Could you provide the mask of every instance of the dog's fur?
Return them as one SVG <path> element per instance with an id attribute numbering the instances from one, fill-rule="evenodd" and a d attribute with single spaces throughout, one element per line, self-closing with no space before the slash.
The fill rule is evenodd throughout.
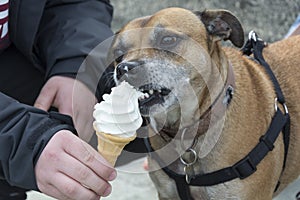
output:
<path id="1" fill-rule="evenodd" d="M 151 118 L 152 132 L 160 132 L 150 139 L 153 149 L 160 149 L 174 138 L 174 148 L 166 150 L 168 156 L 178 150 L 180 145 L 176 133 L 181 134 L 180 130 L 197 124 L 201 115 L 207 110 L 219 93 L 224 83 L 218 80 L 226 80 L 228 67 L 231 63 L 235 78 L 235 90 L 231 101 L 225 113 L 225 120 L 221 124 L 218 120 L 212 124 L 207 132 L 200 135 L 198 144 L 196 148 L 198 152 L 206 134 L 220 134 L 219 139 L 209 140 L 209 152 L 198 160 L 194 167 L 195 174 L 206 173 L 227 167 L 232 165 L 249 153 L 266 131 L 275 112 L 274 107 L 275 92 L 272 83 L 263 68 L 256 62 L 243 55 L 236 48 L 221 47 L 220 40 L 229 40 L 238 47 L 243 46 L 243 31 L 237 19 L 228 11 L 220 10 L 193 12 L 179 8 L 167 8 L 153 15 L 133 20 L 121 29 L 113 42 L 112 51 L 117 58 L 114 64 L 137 62 L 141 64 L 133 67 L 143 72 L 128 70 L 124 79 L 137 88 L 144 83 L 151 83 L 159 88 L 164 87 L 170 89 L 171 93 L 165 97 L 163 102 L 153 105 L 146 111 L 141 111 L 143 115 Z M 291 118 L 291 128 L 290 143 L 285 170 L 283 171 L 284 148 L 282 134 L 278 137 L 274 148 L 258 166 L 255 173 L 243 180 L 237 179 L 221 184 L 209 187 L 191 187 L 192 194 L 195 199 L 217 199 L 268 200 L 272 199 L 276 185 L 280 180 L 279 192 L 299 176 L 300 168 L 300 124 L 300 92 L 299 88 L 300 84 L 300 37 L 296 36 L 268 45 L 264 50 L 264 56 L 277 78 L 284 93 Z M 157 188 L 160 199 L 179 199 L 174 181 L 169 178 L 161 169 L 150 173 L 151 177 Z M 150 169 L 158 167 L 154 160 L 149 159 Z M 182 174 L 182 165 L 175 169 L 175 171 Z M 175 42 L 173 37 L 163 37 L 179 35 Z M 121 81 L 120 77 L 114 76 L 117 82 Z M 164 159 L 164 151 L 160 155 Z"/>

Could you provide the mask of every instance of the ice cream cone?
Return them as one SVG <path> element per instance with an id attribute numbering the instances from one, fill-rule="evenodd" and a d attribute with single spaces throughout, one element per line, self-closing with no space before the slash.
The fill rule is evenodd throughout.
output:
<path id="1" fill-rule="evenodd" d="M 132 141 L 136 138 L 136 133 L 134 136 L 125 138 L 109 134 L 102 132 L 96 132 L 98 139 L 98 147 L 97 145 L 98 151 L 113 167 L 118 157 L 121 153 L 126 144 L 127 144 Z"/>

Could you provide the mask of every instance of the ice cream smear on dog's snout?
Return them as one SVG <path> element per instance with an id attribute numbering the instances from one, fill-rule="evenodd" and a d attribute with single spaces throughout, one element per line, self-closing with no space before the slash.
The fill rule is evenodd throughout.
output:
<path id="1" fill-rule="evenodd" d="M 104 94 L 103 97 L 104 101 L 100 102 L 95 105 L 93 115 L 95 119 L 94 123 L 94 127 L 96 131 L 109 133 L 112 135 L 116 135 L 120 137 L 132 137 L 135 133 L 137 129 L 141 127 L 142 122 L 142 118 L 139 110 L 138 99 L 145 95 L 141 92 L 137 91 L 134 87 L 124 81 L 116 87 L 113 87 L 110 94 Z"/>
<path id="2" fill-rule="evenodd" d="M 93 115 L 95 120 L 93 124 L 95 130 L 98 138 L 98 151 L 110 164 L 114 165 L 118 157 L 122 151 L 126 144 L 132 141 L 136 138 L 136 131 L 141 127 L 142 123 L 142 118 L 139 110 L 138 99 L 142 96 L 144 96 L 144 94 L 138 91 L 126 82 L 122 82 L 121 84 L 116 87 L 112 88 L 111 94 L 107 94 L 103 95 L 104 101 L 100 102 L 95 105 Z"/>

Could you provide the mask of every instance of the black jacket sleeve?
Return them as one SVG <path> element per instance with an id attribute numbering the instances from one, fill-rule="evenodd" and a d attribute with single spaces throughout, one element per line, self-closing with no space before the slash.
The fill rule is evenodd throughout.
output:
<path id="1" fill-rule="evenodd" d="M 70 73 L 77 73 L 80 66 L 88 53 L 101 42 L 112 35 L 112 33 L 109 27 L 111 20 L 112 9 L 106 4 L 98 0 L 50 0 L 46 5 L 37 35 L 36 46 L 36 50 L 41 60 L 46 67 L 46 75 L 47 77 L 59 74 Z"/>
<path id="2" fill-rule="evenodd" d="M 43 149 L 54 134 L 60 130 L 69 130 L 76 134 L 76 130 L 73 128 L 72 119 L 68 116 L 57 113 L 48 113 L 30 106 L 20 103 L 0 93 L 0 170 L 0 178 L 5 180 L 12 185 L 28 189 L 38 190 L 35 178 L 34 167 Z"/>
<path id="3" fill-rule="evenodd" d="M 10 0 L 9 27 L 10 39 L 15 45 L 40 71 L 45 73 L 45 79 L 55 75 L 62 75 L 75 77 L 78 72 L 84 73 L 90 69 L 80 67 L 82 63 L 90 51 L 101 42 L 111 35 L 110 24 L 112 16 L 112 8 L 108 0 Z M 0 93 L 0 178 L 7 180 L 11 185 L 29 189 L 37 189 L 34 171 L 34 167 L 43 149 L 54 134 L 60 130 L 66 129 L 76 133 L 70 117 L 55 113 L 49 113 L 20 103 Z M 87 86 L 90 86 L 88 81 L 94 77 L 85 78 Z"/>
<path id="4" fill-rule="evenodd" d="M 113 10 L 108 0 L 22 0 L 24 1 L 11 0 L 10 11 L 10 32 L 11 40 L 24 55 L 33 62 L 38 69 L 45 73 L 45 80 L 55 75 L 61 75 L 75 77 L 79 73 L 87 73 L 87 71 L 93 71 L 98 69 L 88 69 L 84 66 L 80 66 L 90 51 L 113 34 L 110 28 Z M 89 80 L 97 80 L 96 73 L 89 73 L 89 78 L 82 80 L 89 88 L 94 90 L 94 88 Z M 93 66 L 99 68 L 105 68 L 105 66 Z"/>

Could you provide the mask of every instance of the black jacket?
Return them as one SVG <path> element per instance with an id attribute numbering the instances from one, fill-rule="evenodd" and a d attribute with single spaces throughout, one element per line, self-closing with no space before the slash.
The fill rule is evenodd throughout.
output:
<path id="1" fill-rule="evenodd" d="M 14 44 L 34 65 L 38 69 L 45 74 L 46 80 L 52 76 L 57 75 L 62 75 L 74 77 L 79 73 L 84 73 L 87 68 L 80 68 L 81 64 L 89 52 L 102 41 L 112 35 L 110 28 L 110 24 L 112 17 L 112 8 L 108 1 L 103 0 L 10 0 L 9 19 L 9 29 L 10 39 Z M 38 189 L 36 184 L 34 172 L 34 167 L 44 147 L 54 134 L 60 130 L 65 129 L 70 130 L 75 133 L 71 118 L 57 113 L 49 113 L 20 103 L 11 98 L 0 93 L 0 178 L 5 179 L 12 185 L 28 189 Z M 88 78 L 85 83 L 89 86 Z M 96 77 L 89 77 L 92 79 Z"/>

